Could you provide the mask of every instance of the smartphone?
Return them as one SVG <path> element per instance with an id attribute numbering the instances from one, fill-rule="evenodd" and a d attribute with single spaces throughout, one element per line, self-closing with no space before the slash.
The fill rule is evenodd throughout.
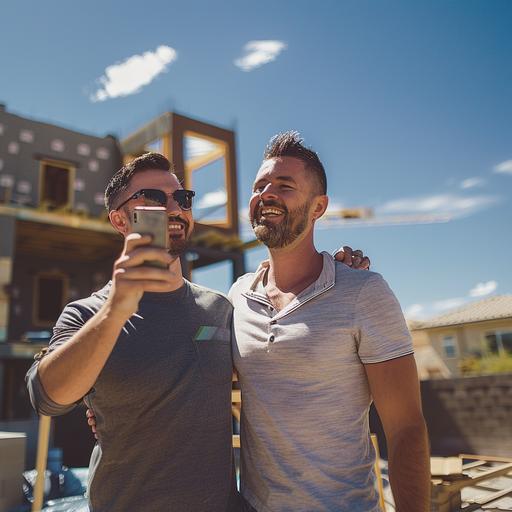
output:
<path id="1" fill-rule="evenodd" d="M 157 206 L 136 206 L 133 212 L 133 231 L 145 235 L 152 235 L 152 241 L 150 245 L 162 248 L 167 249 L 169 237 L 168 232 L 168 218 L 166 208 Z M 158 261 L 145 261 L 144 265 L 160 268 L 167 268 L 167 265 Z"/>

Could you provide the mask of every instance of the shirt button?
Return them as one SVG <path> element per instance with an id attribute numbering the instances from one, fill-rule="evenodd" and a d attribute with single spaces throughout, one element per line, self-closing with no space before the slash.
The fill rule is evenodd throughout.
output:
<path id="1" fill-rule="evenodd" d="M 270 335 L 269 340 L 269 342 L 272 342 L 270 343 L 274 342 L 275 338 L 275 337 L 274 335 Z"/>

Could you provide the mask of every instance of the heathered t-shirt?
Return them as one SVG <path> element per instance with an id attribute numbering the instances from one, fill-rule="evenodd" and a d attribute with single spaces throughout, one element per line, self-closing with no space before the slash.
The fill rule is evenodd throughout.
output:
<path id="1" fill-rule="evenodd" d="M 376 273 L 351 269 L 324 253 L 323 270 L 318 279 L 281 311 L 275 311 L 265 293 L 262 281 L 268 267 L 268 262 L 261 265 L 257 272 L 240 278 L 232 287 L 229 295 L 234 305 L 234 340 L 233 355 L 242 388 L 241 448 L 241 493 L 258 512 L 317 511 L 376 512 L 379 508 L 373 470 L 375 455 L 369 434 L 368 411 L 372 400 L 363 364 L 381 362 L 413 353 L 410 336 L 398 302 L 382 277 Z"/>
<path id="2" fill-rule="evenodd" d="M 85 402 L 95 412 L 99 439 L 91 456 L 89 482 L 90 509 L 94 512 L 154 511 L 203 512 L 239 510 L 235 481 L 232 449 L 231 402 L 232 359 L 230 349 L 232 306 L 224 296 L 187 282 L 173 293 L 145 293 L 137 311 L 125 325 L 110 356 Z M 49 351 L 64 343 L 98 311 L 105 302 L 110 288 L 110 284 L 86 299 L 76 301 L 66 306 L 54 329 Z M 27 384 L 33 404 L 40 414 L 61 415 L 74 407 L 59 406 L 47 396 L 39 380 L 36 361 L 27 374 Z"/>

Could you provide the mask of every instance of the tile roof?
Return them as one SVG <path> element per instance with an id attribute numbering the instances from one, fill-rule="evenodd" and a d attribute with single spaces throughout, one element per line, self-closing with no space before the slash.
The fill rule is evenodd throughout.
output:
<path id="1" fill-rule="evenodd" d="M 512 295 L 496 295 L 479 301 L 475 301 L 443 314 L 423 321 L 414 321 L 409 324 L 410 329 L 413 330 L 462 324 L 505 318 L 512 318 Z"/>

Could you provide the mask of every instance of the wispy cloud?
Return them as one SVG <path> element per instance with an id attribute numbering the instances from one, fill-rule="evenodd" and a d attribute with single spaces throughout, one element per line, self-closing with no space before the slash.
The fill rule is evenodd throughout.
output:
<path id="1" fill-rule="evenodd" d="M 463 217 L 490 206 L 498 202 L 498 198 L 494 196 L 461 196 L 454 194 L 441 194 L 428 196 L 403 198 L 390 201 L 384 204 L 377 209 L 378 213 L 390 214 L 388 213 L 401 214 L 410 213 L 433 214 L 449 214 L 453 217 Z"/>
<path id="2" fill-rule="evenodd" d="M 456 308 L 464 304 L 468 299 L 461 297 L 459 298 L 451 298 L 435 301 L 432 305 L 432 309 L 440 312 Z"/>
<path id="3" fill-rule="evenodd" d="M 439 300 L 425 304 L 413 304 L 404 310 L 404 316 L 409 319 L 424 319 L 442 312 L 457 308 L 467 303 L 473 299 L 483 297 L 492 293 L 498 288 L 498 283 L 493 280 L 491 281 L 477 283 L 473 288 L 469 290 L 468 295 L 464 297 L 455 297 Z"/>
<path id="4" fill-rule="evenodd" d="M 105 70 L 104 74 L 97 81 L 100 85 L 97 91 L 90 96 L 92 102 L 104 101 L 110 98 L 114 98 L 126 96 L 137 93 L 145 86 L 152 82 L 157 76 L 166 71 L 170 64 L 177 59 L 177 51 L 168 46 L 163 45 L 158 47 L 155 51 L 147 51 L 140 55 L 138 54 L 132 56 L 119 63 L 108 66 Z"/>
<path id="5" fill-rule="evenodd" d="M 470 290 L 470 297 L 480 297 L 488 295 L 494 292 L 497 288 L 497 282 L 493 280 L 491 281 L 478 283 L 475 287 Z"/>
<path id="6" fill-rule="evenodd" d="M 206 193 L 196 204 L 195 209 L 202 209 L 214 207 L 221 206 L 225 205 L 227 201 L 227 195 L 225 190 L 219 188 L 219 190 Z"/>
<path id="7" fill-rule="evenodd" d="M 404 315 L 405 317 L 410 319 L 414 319 L 418 318 L 422 316 L 424 312 L 424 306 L 420 304 L 412 304 L 404 310 Z"/>
<path id="8" fill-rule="evenodd" d="M 512 160 L 508 160 L 499 164 L 494 167 L 494 172 L 497 173 L 512 174 Z"/>
<path id="9" fill-rule="evenodd" d="M 256 40 L 254 41 L 249 41 L 244 47 L 245 55 L 242 57 L 235 60 L 233 63 L 244 71 L 248 72 L 263 65 L 275 60 L 280 53 L 288 47 L 283 41 L 275 40 Z"/>
<path id="10" fill-rule="evenodd" d="M 464 180 L 460 183 L 460 188 L 465 189 L 469 189 L 483 186 L 485 184 L 485 180 L 482 178 L 476 177 L 472 177 Z"/>

